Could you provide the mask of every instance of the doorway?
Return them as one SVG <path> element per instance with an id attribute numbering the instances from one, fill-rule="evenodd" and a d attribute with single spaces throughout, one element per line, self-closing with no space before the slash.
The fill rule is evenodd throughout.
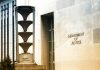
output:
<path id="1" fill-rule="evenodd" d="M 42 37 L 41 36 L 42 40 L 41 38 L 42 46 L 42 64 L 47 66 L 47 70 L 55 70 L 55 61 L 54 48 L 54 14 L 53 12 L 46 14 L 45 14 L 41 16 L 42 26 L 42 30 L 41 28 L 42 32 L 41 34 L 43 35 L 41 35 Z"/>

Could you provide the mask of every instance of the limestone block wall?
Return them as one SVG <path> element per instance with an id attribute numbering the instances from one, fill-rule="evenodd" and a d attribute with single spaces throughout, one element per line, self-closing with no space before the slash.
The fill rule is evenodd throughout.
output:
<path id="1" fill-rule="evenodd" d="M 99 27 L 99 20 L 96 19 L 99 19 L 99 4 L 98 6 L 99 1 L 97 0 L 83 0 L 85 1 L 79 0 L 73 0 L 74 2 L 72 6 L 72 2 L 70 6 L 62 8 L 61 10 L 61 8 L 55 12 L 55 42 L 55 56 L 56 62 L 55 60 L 56 66 L 56 70 L 98 70 L 100 69 L 99 65 L 100 61 L 99 57 L 100 58 L 99 54 L 100 52 L 98 51 L 99 49 L 99 43 L 94 43 L 94 39 L 100 39 L 98 36 L 98 38 L 94 38 L 97 37 L 99 34 L 99 29 L 96 35 L 95 32 L 97 27 L 98 29 Z M 77 34 L 82 34 L 80 33 L 85 33 L 81 36 L 74 36 Z M 77 41 L 79 41 L 82 43 L 77 44 Z M 68 37 L 72 35 L 74 37 Z M 74 42 L 76 44 L 71 44 Z M 61 20 L 56 20 L 59 19 Z M 98 13 L 98 17 L 97 15 Z M 59 32 L 61 33 L 58 33 Z M 62 52 L 59 52 L 60 51 Z M 58 59 L 59 58 L 61 59 Z"/>
<path id="2" fill-rule="evenodd" d="M 35 47 L 36 45 L 35 51 L 36 53 L 34 54 L 39 56 L 35 56 L 36 62 L 40 64 L 41 64 L 46 61 L 45 60 L 43 60 L 47 58 L 42 58 L 42 55 L 46 56 L 45 53 L 47 52 L 42 52 L 43 46 L 41 46 L 42 42 L 41 35 L 41 26 L 42 24 L 41 19 L 41 15 L 43 15 L 47 13 L 54 12 L 54 31 L 55 55 L 55 70 L 99 70 L 100 68 L 100 50 L 99 52 L 100 46 L 100 19 L 100 0 L 41 0 L 33 0 L 35 1 L 31 2 L 31 5 L 34 5 L 36 8 L 36 38 L 35 43 L 36 41 Z"/>

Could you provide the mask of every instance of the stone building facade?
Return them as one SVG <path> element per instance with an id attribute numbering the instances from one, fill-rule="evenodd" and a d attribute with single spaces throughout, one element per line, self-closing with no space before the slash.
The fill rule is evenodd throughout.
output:
<path id="1" fill-rule="evenodd" d="M 100 0 L 25 0 L 27 1 L 21 0 L 17 0 L 17 5 L 24 5 L 22 4 L 30 5 L 35 7 L 35 47 L 35 59 L 36 63 L 42 65 L 46 65 L 47 70 L 99 70 L 100 68 L 100 50 L 99 52 L 100 46 L 100 6 Z"/>

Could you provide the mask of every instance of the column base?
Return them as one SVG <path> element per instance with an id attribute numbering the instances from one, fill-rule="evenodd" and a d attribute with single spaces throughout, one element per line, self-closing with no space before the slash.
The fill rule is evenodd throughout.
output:
<path id="1" fill-rule="evenodd" d="M 22 64 L 33 64 L 34 63 L 34 59 L 33 54 L 29 53 L 21 53 L 23 54 L 19 54 L 19 63 Z"/>
<path id="2" fill-rule="evenodd" d="M 45 66 L 41 65 L 31 64 L 25 64 L 17 63 L 19 64 L 15 64 L 15 70 L 46 70 Z"/>

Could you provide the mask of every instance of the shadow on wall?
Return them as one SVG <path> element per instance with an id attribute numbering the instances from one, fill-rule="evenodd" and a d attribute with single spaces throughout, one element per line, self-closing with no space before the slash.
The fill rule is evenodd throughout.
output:
<path id="1" fill-rule="evenodd" d="M 11 62 L 11 60 L 8 56 L 6 59 L 0 62 L 0 70 L 14 70 L 14 66 Z"/>

